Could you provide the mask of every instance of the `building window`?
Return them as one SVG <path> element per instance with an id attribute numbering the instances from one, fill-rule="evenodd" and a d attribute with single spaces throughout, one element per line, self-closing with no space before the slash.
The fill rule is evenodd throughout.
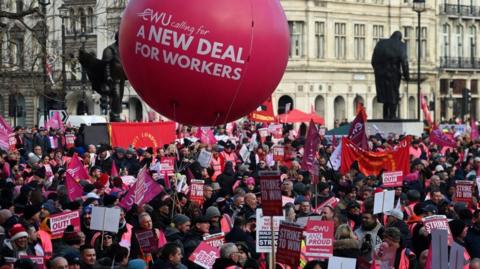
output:
<path id="1" fill-rule="evenodd" d="M 464 38 L 463 31 L 463 26 L 459 25 L 457 25 L 456 28 L 456 38 L 457 54 L 456 56 L 460 58 L 463 58 L 464 53 L 463 48 L 463 36 Z"/>
<path id="2" fill-rule="evenodd" d="M 85 12 L 86 11 L 82 8 L 79 9 L 80 21 L 80 27 L 81 33 L 85 33 L 86 31 L 87 20 Z"/>
<path id="3" fill-rule="evenodd" d="M 469 47 L 470 45 L 469 52 L 468 50 L 469 55 L 472 59 L 476 57 L 476 27 L 472 25 L 472 26 L 469 27 Z"/>
<path id="4" fill-rule="evenodd" d="M 88 33 L 92 33 L 94 32 L 95 22 L 95 16 L 94 11 L 92 7 L 89 7 L 87 10 L 87 31 Z"/>
<path id="5" fill-rule="evenodd" d="M 69 14 L 69 20 L 68 18 L 69 24 L 69 28 L 68 26 L 69 31 L 67 31 L 71 34 L 75 34 L 76 32 L 76 20 L 75 13 L 74 9 L 70 9 Z"/>
<path id="6" fill-rule="evenodd" d="M 316 58 L 324 58 L 325 48 L 325 23 L 323 22 L 317 22 L 319 21 L 315 22 L 315 43 L 316 47 L 315 51 L 316 55 Z"/>
<path id="7" fill-rule="evenodd" d="M 23 49 L 24 46 L 23 41 L 23 37 L 21 37 L 10 40 L 9 49 L 9 64 L 13 67 L 23 68 L 24 64 Z"/>
<path id="8" fill-rule="evenodd" d="M 354 24 L 354 58 L 357 60 L 361 60 L 365 59 L 365 25 L 363 24 Z"/>
<path id="9" fill-rule="evenodd" d="M 21 0 L 17 0 L 16 3 L 16 12 L 19 13 L 23 12 L 23 6 L 24 8 L 23 3 L 25 1 Z"/>
<path id="10" fill-rule="evenodd" d="M 412 45 L 411 46 L 412 31 L 412 27 L 408 26 L 404 27 L 403 26 L 404 34 L 404 42 L 406 46 L 407 56 L 407 57 L 411 55 Z"/>
<path id="11" fill-rule="evenodd" d="M 373 45 L 376 45 L 384 36 L 384 26 L 382 25 L 373 25 Z"/>
<path id="12" fill-rule="evenodd" d="M 302 21 L 290 21 L 288 22 L 289 26 L 291 43 L 290 44 L 290 49 L 289 56 L 292 57 L 302 57 L 303 55 L 303 40 L 304 26 L 304 22 Z"/>
<path id="13" fill-rule="evenodd" d="M 345 59 L 346 57 L 346 24 L 344 23 L 335 23 L 335 58 L 340 59 Z"/>
<path id="14" fill-rule="evenodd" d="M 443 32 L 442 53 L 443 57 L 449 57 L 450 53 L 450 27 L 448 24 L 444 24 L 443 27 Z"/>
<path id="15" fill-rule="evenodd" d="M 425 27 L 421 27 L 421 35 L 420 37 L 421 41 L 420 46 L 421 44 L 421 59 L 425 59 L 426 57 L 426 51 L 427 45 L 426 47 L 427 41 L 427 28 Z M 418 46 L 418 27 L 416 27 L 416 36 L 415 34 L 416 42 L 416 46 Z M 416 56 L 418 55 L 418 51 L 417 51 Z M 418 48 L 416 49 L 418 50 Z"/>

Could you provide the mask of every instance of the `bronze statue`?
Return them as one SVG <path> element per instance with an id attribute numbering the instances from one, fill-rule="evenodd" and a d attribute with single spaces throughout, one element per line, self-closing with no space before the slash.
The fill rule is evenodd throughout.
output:
<path id="1" fill-rule="evenodd" d="M 88 77 L 92 84 L 92 89 L 101 95 L 101 108 L 106 111 L 110 110 L 110 122 L 116 122 L 123 121 L 120 116 L 122 111 L 122 101 L 124 93 L 124 85 L 127 78 L 124 72 L 120 57 L 119 50 L 118 31 L 115 36 L 115 42 L 104 49 L 103 53 L 102 60 L 97 59 L 94 54 L 87 53 L 84 49 L 80 49 L 79 54 L 79 60 L 83 68 L 85 68 Z"/>
<path id="2" fill-rule="evenodd" d="M 405 43 L 401 41 L 402 35 L 400 31 L 395 31 L 389 39 L 381 39 L 376 45 L 373 54 L 371 63 L 374 69 L 377 98 L 378 102 L 383 103 L 383 115 L 384 119 L 397 119 L 397 108 L 400 100 L 399 93 L 399 89 L 402 73 L 407 82 L 409 79 L 409 71 L 406 47 Z"/>

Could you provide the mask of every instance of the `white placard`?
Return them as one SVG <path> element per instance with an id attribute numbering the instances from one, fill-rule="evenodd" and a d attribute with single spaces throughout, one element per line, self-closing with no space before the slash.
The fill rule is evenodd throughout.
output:
<path id="1" fill-rule="evenodd" d="M 197 160 L 202 167 L 207 168 L 211 165 L 210 164 L 212 157 L 212 153 L 204 149 L 203 148 L 200 152 Z"/>
<path id="2" fill-rule="evenodd" d="M 90 227 L 91 230 L 106 231 L 110 232 L 117 233 L 119 228 L 120 215 L 121 211 L 119 208 L 94 207 L 93 206 Z"/>
<path id="3" fill-rule="evenodd" d="M 329 258 L 328 263 L 328 269 L 355 269 L 356 267 L 356 259 L 350 258 L 346 258 L 333 256 Z"/>
<path id="4" fill-rule="evenodd" d="M 385 212 L 394 209 L 395 191 L 391 190 L 393 191 L 385 191 L 377 193 L 375 193 L 374 200 L 374 209 L 373 213 L 376 214 Z"/>

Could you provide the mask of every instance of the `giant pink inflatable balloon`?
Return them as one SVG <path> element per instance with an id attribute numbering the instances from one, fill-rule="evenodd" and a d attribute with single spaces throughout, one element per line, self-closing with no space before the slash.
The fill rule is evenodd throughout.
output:
<path id="1" fill-rule="evenodd" d="M 147 104 L 161 114 L 180 123 L 201 126 L 208 126 L 221 124 L 235 120 L 251 112 L 270 96 L 280 81 L 285 70 L 288 58 L 289 40 L 287 21 L 279 0 L 130 0 L 122 19 L 120 30 L 120 55 L 128 78 L 132 86 Z"/>

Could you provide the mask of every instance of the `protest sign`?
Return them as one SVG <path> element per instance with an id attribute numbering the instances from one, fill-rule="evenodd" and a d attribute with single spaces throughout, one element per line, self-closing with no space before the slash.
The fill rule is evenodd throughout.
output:
<path id="1" fill-rule="evenodd" d="M 385 191 L 381 192 L 375 193 L 374 200 L 374 209 L 373 213 L 376 214 L 385 212 L 393 209 L 394 207 L 395 191 Z"/>
<path id="2" fill-rule="evenodd" d="M 249 154 L 250 156 L 250 150 L 249 152 L 248 148 L 246 144 L 243 144 L 239 152 L 240 156 L 244 162 L 245 161 L 248 160 Z"/>
<path id="3" fill-rule="evenodd" d="M 14 151 L 16 148 L 16 142 L 15 133 L 12 133 L 8 135 L 9 150 L 12 151 Z"/>
<path id="4" fill-rule="evenodd" d="M 136 179 L 134 176 L 128 175 L 124 175 L 126 176 L 121 176 L 121 177 L 123 184 L 124 184 L 130 187 L 131 186 L 135 183 Z"/>
<path id="5" fill-rule="evenodd" d="M 272 136 L 276 139 L 281 139 L 282 137 L 283 128 L 282 124 L 271 124 L 270 126 L 269 124 L 268 130 Z"/>
<path id="6" fill-rule="evenodd" d="M 477 176 L 476 179 L 476 183 L 478 191 L 479 194 L 480 192 L 480 176 Z"/>
<path id="7" fill-rule="evenodd" d="M 433 230 L 446 230 L 448 234 L 448 239 L 450 244 L 453 240 L 448 222 L 448 220 L 445 215 L 432 215 L 434 216 L 424 217 L 422 220 L 424 224 L 425 229 L 429 235 L 430 234 L 431 234 Z"/>
<path id="8" fill-rule="evenodd" d="M 156 249 L 158 244 L 158 240 L 155 236 L 152 230 L 145 230 L 147 231 L 136 232 L 135 234 L 139 243 L 140 248 L 142 249 L 143 253 L 150 253 Z"/>
<path id="9" fill-rule="evenodd" d="M 382 175 L 382 179 L 384 189 L 385 188 L 397 187 L 401 187 L 403 184 L 403 171 L 396 171 L 392 172 L 384 172 Z"/>
<path id="10" fill-rule="evenodd" d="M 286 196 L 282 196 L 282 207 L 289 203 L 292 203 L 293 204 L 295 200 L 294 198 Z"/>
<path id="11" fill-rule="evenodd" d="M 69 225 L 73 225 L 75 231 L 79 232 L 81 228 L 80 221 L 80 215 L 79 211 L 74 211 L 70 212 L 67 212 L 63 213 L 55 214 L 50 217 L 50 227 L 52 239 L 57 239 L 62 237 L 65 230 Z"/>
<path id="12" fill-rule="evenodd" d="M 454 200 L 456 202 L 463 202 L 470 206 L 471 204 L 472 206 L 472 199 L 473 183 L 472 181 L 464 180 L 457 180 L 456 182 L 455 180 L 456 186 L 456 190 Z"/>
<path id="13" fill-rule="evenodd" d="M 175 171 L 175 158 L 173 157 L 162 157 L 160 162 L 161 168 L 161 170 L 163 173 L 167 173 L 168 176 L 173 176 Z"/>
<path id="14" fill-rule="evenodd" d="M 93 206 L 90 227 L 91 230 L 106 231 L 110 232 L 117 233 L 119 228 L 120 215 L 121 211 L 119 208 L 94 207 Z"/>
<path id="15" fill-rule="evenodd" d="M 198 204 L 199 205 L 203 205 L 204 201 L 203 192 L 204 184 L 204 180 L 199 180 L 193 179 L 192 181 L 191 179 L 190 192 L 189 197 L 191 202 L 194 202 Z"/>
<path id="16" fill-rule="evenodd" d="M 210 245 L 214 247 L 220 248 L 225 242 L 225 235 L 222 231 L 221 233 L 218 233 L 206 236 L 203 237 L 203 240 Z"/>
<path id="17" fill-rule="evenodd" d="M 432 251 L 431 258 L 431 268 L 440 269 L 448 269 L 448 239 L 447 241 L 448 236 L 447 231 L 440 229 L 433 229 L 431 236 L 431 247 Z"/>
<path id="18" fill-rule="evenodd" d="M 318 214 L 321 214 L 322 209 L 326 206 L 330 206 L 332 209 L 336 207 L 336 206 L 339 202 L 339 199 L 335 197 L 330 197 L 330 198 L 326 200 L 317 207 L 318 208 L 313 209 L 314 212 Z"/>
<path id="19" fill-rule="evenodd" d="M 37 265 L 36 269 L 45 269 L 47 268 L 45 262 L 45 257 L 41 256 L 33 256 L 23 255 L 19 255 L 19 258 L 22 259 L 28 259 L 30 260 Z"/>
<path id="20" fill-rule="evenodd" d="M 274 161 L 282 161 L 284 160 L 285 150 L 284 146 L 279 146 L 277 145 L 272 148 L 273 153 L 273 157 Z"/>
<path id="21" fill-rule="evenodd" d="M 262 143 L 266 142 L 265 141 L 267 136 L 269 135 L 268 130 L 267 128 L 262 128 L 258 129 L 258 132 Z"/>
<path id="22" fill-rule="evenodd" d="M 262 214 L 262 209 L 256 209 L 256 251 L 259 253 L 270 253 L 272 249 L 272 228 L 271 218 Z M 279 229 L 280 221 L 285 219 L 285 216 L 279 216 L 277 217 L 273 217 L 273 227 L 276 239 L 277 238 Z M 275 241 L 276 244 L 279 241 Z"/>
<path id="23" fill-rule="evenodd" d="M 65 136 L 65 140 L 66 148 L 69 149 L 74 147 L 75 145 L 75 140 L 76 138 L 74 134 L 66 134 Z"/>
<path id="24" fill-rule="evenodd" d="M 200 152 L 198 157 L 197 160 L 202 167 L 207 168 L 211 165 L 210 164 L 212 157 L 212 153 L 204 149 L 203 148 Z"/>
<path id="25" fill-rule="evenodd" d="M 296 224 L 282 221 L 280 225 L 276 256 L 276 262 L 294 267 L 298 266 L 300 261 L 301 245 L 303 229 L 302 227 Z"/>
<path id="26" fill-rule="evenodd" d="M 207 269 L 211 269 L 216 259 L 220 257 L 220 252 L 219 248 L 214 247 L 207 243 L 208 242 L 202 241 L 194 251 L 189 258 L 189 260 L 198 265 L 202 267 Z"/>
<path id="27" fill-rule="evenodd" d="M 334 222 L 332 221 L 327 221 L 311 220 L 310 218 L 307 222 L 304 233 L 305 234 L 306 250 L 305 254 L 308 260 L 312 260 L 317 259 L 320 257 L 329 257 L 333 255 Z"/>
<path id="28" fill-rule="evenodd" d="M 259 177 L 260 179 L 261 198 L 262 204 L 263 214 L 266 216 L 282 216 L 283 214 L 280 175 L 276 173 L 260 173 Z"/>
<path id="29" fill-rule="evenodd" d="M 356 259 L 352 258 L 346 258 L 333 256 L 329 258 L 328 263 L 328 269 L 356 269 Z"/>

